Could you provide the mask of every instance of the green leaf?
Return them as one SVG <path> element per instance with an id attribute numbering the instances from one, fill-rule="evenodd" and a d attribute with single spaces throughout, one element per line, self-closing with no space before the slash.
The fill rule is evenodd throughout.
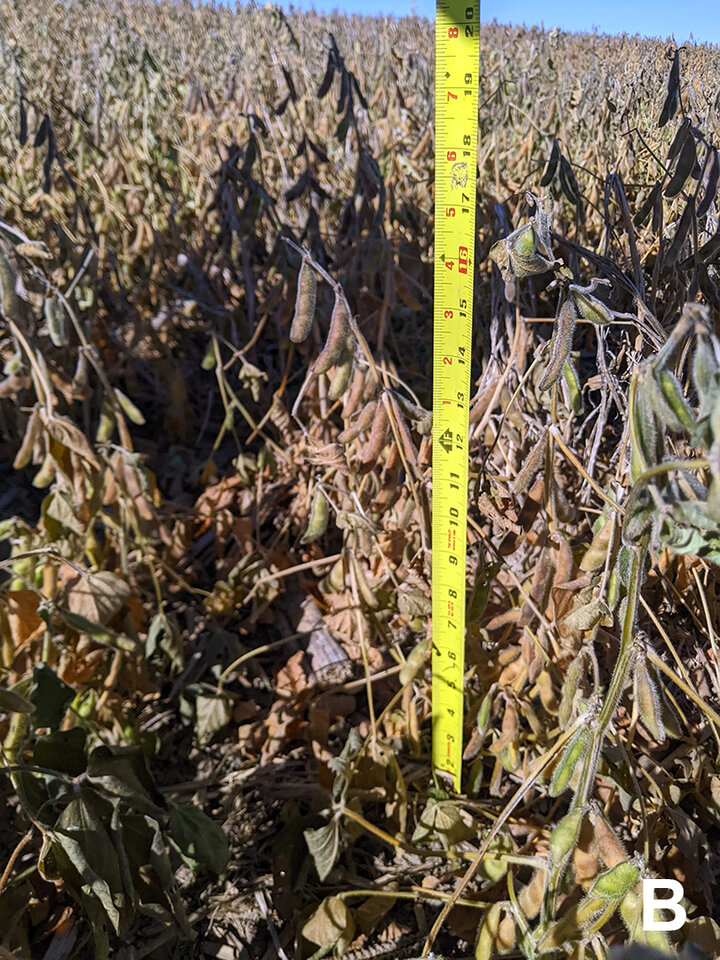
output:
<path id="1" fill-rule="evenodd" d="M 68 866 L 76 873 L 80 882 L 76 884 L 78 891 L 98 900 L 117 935 L 125 934 L 127 927 L 126 901 L 116 851 L 102 820 L 94 808 L 91 791 L 85 791 L 79 796 L 75 797 L 61 813 L 53 830 L 49 832 L 57 864 L 65 880 Z"/>
<path id="2" fill-rule="evenodd" d="M 57 730 L 48 735 L 39 737 L 35 743 L 33 753 L 34 764 L 74 776 L 78 776 L 86 770 L 86 755 L 85 750 L 87 734 L 83 729 L 77 727 L 66 731 Z"/>
<path id="3" fill-rule="evenodd" d="M 181 670 L 184 664 L 182 635 L 176 619 L 173 615 L 167 616 L 163 613 L 159 613 L 153 618 L 147 633 L 145 648 L 145 655 L 148 659 L 156 653 L 161 652 L 165 654 L 174 670 Z"/>
<path id="4" fill-rule="evenodd" d="M 168 853 L 168 844 L 157 822 L 153 818 L 137 814 L 124 814 L 122 818 L 122 834 L 123 842 L 134 876 L 142 869 L 142 882 L 138 889 L 141 894 L 142 912 L 167 926 L 177 925 L 185 938 L 192 939 L 193 935 L 188 923 L 182 901 L 174 885 L 174 869 Z"/>
<path id="5" fill-rule="evenodd" d="M 339 822 L 333 818 L 330 822 L 316 829 L 305 829 L 304 834 L 307 845 L 321 881 L 324 881 L 332 869 L 337 859 L 340 848 L 340 833 Z"/>
<path id="6" fill-rule="evenodd" d="M 213 735 L 225 726 L 231 719 L 230 701 L 227 697 L 221 696 L 208 697 L 199 695 L 196 700 L 196 731 L 200 744 L 206 744 L 212 739 Z"/>
<path id="7" fill-rule="evenodd" d="M 226 837 L 219 825 L 201 810 L 191 805 L 175 805 L 171 807 L 169 822 L 167 829 L 168 834 L 185 856 L 208 867 L 213 872 L 219 876 L 225 871 L 230 856 Z"/>
<path id="8" fill-rule="evenodd" d="M 92 750 L 88 759 L 87 770 L 88 781 L 111 798 L 119 798 L 138 811 L 157 817 L 164 816 L 166 808 L 165 801 L 156 786 L 148 769 L 145 756 L 141 747 L 130 746 L 101 745 Z"/>
<path id="9" fill-rule="evenodd" d="M 89 620 L 85 617 L 69 610 L 58 604 L 56 610 L 71 628 L 79 632 L 88 634 L 96 641 L 126 651 L 134 651 L 137 645 L 128 637 L 98 623 Z"/>
<path id="10" fill-rule="evenodd" d="M 107 914 L 101 902 L 87 885 L 83 885 L 79 892 L 79 897 L 91 928 L 94 942 L 94 960 L 106 960 L 110 955 L 110 941 Z"/>
<path id="11" fill-rule="evenodd" d="M 30 695 L 30 701 L 35 707 L 34 724 L 36 728 L 47 727 L 54 729 L 60 726 L 68 707 L 75 695 L 74 689 L 60 679 L 46 664 L 40 664 L 34 667 Z"/>

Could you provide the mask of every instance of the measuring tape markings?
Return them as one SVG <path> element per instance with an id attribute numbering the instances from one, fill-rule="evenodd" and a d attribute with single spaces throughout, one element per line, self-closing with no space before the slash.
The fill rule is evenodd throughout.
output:
<path id="1" fill-rule="evenodd" d="M 432 613 L 433 769 L 451 776 L 455 790 L 460 793 L 463 740 L 467 507 L 469 408 L 473 302 L 479 60 L 479 0 L 438 0 L 436 22 L 434 333 L 433 368 L 432 569 Z"/>

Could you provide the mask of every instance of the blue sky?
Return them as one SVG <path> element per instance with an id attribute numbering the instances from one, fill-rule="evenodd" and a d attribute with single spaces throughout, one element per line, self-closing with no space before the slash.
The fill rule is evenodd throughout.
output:
<path id="1" fill-rule="evenodd" d="M 678 42 L 684 42 L 692 35 L 695 41 L 720 44 L 720 4 L 706 0 L 616 0 L 605 0 L 601 3 L 568 2 L 564 0 L 545 0 L 539 3 L 528 0 L 481 0 L 481 16 L 484 21 L 496 20 L 502 23 L 544 24 L 547 29 L 557 26 L 564 30 L 591 30 L 595 27 L 602 33 L 639 33 L 643 35 L 667 38 L 673 35 Z M 434 19 L 435 0 L 293 0 L 294 8 L 328 11 L 335 9 L 351 13 L 391 13 L 399 17 L 412 12 Z"/>

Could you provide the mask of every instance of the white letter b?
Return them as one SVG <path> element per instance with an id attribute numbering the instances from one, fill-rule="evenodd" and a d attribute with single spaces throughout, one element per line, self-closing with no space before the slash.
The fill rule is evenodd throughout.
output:
<path id="1" fill-rule="evenodd" d="M 643 899 L 643 927 L 645 931 L 671 931 L 676 930 L 683 926 L 686 921 L 686 912 L 680 901 L 684 895 L 683 885 L 675 879 L 642 879 Z M 673 912 L 674 916 L 671 921 L 655 920 L 655 909 L 667 909 Z M 673 895 L 666 899 L 657 899 L 654 892 L 659 889 L 669 889 Z"/>

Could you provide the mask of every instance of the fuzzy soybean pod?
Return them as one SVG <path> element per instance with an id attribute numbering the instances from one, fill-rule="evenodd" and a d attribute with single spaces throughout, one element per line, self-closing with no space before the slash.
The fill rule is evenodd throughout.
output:
<path id="1" fill-rule="evenodd" d="M 378 608 L 378 601 L 369 584 L 363 568 L 356 556 L 354 552 L 350 552 L 350 560 L 358 590 L 359 597 L 367 607 L 373 610 Z"/>
<path id="2" fill-rule="evenodd" d="M 397 402 L 393 396 L 389 394 L 389 401 L 392 407 L 399 436 L 404 455 L 409 463 L 414 467 L 418 467 L 418 452 L 413 441 L 407 422 Z"/>
<path id="3" fill-rule="evenodd" d="M 571 360 L 572 359 L 568 359 L 563 366 L 562 375 L 562 382 L 563 390 L 567 407 L 578 417 L 582 412 L 583 405 L 581 389 L 577 372 Z"/>
<path id="4" fill-rule="evenodd" d="M 380 400 L 377 408 L 369 438 L 363 450 L 361 472 L 366 473 L 374 467 L 388 438 L 390 431 L 387 409 L 384 402 Z"/>
<path id="5" fill-rule="evenodd" d="M 46 296 L 44 303 L 44 314 L 50 338 L 54 346 L 59 347 L 63 347 L 69 342 L 68 331 L 68 322 L 64 307 L 59 299 L 55 296 Z"/>
<path id="6" fill-rule="evenodd" d="M 334 402 L 338 400 L 345 392 L 348 387 L 353 372 L 355 340 L 354 336 L 351 331 L 347 339 L 340 357 L 335 369 L 328 391 L 328 399 Z"/>
<path id="7" fill-rule="evenodd" d="M 309 522 L 306 532 L 301 541 L 302 544 L 312 543 L 323 535 L 327 529 L 329 516 L 329 505 L 328 500 L 322 488 L 318 486 L 314 494 L 311 506 Z"/>
<path id="8" fill-rule="evenodd" d="M 378 402 L 374 400 L 369 403 L 364 408 L 350 425 L 343 430 L 338 436 L 338 441 L 343 444 L 347 443 L 354 439 L 373 422 L 378 406 Z"/>
<path id="9" fill-rule="evenodd" d="M 290 338 L 294 343 L 300 343 L 305 340 L 311 329 L 315 313 L 317 294 L 317 279 L 315 271 L 305 256 L 302 262 L 298 279 L 298 283 L 294 317 L 291 325 Z"/>
<path id="10" fill-rule="evenodd" d="M 14 270 L 0 249 L 0 308 L 5 318 L 9 320 L 17 320 L 19 315 L 19 300 L 16 291 L 16 275 Z"/>
<path id="11" fill-rule="evenodd" d="M 360 405 L 362 398 L 365 385 L 367 370 L 361 367 L 355 367 L 352 381 L 349 393 L 345 401 L 342 412 L 342 416 L 344 420 L 349 419 L 356 411 Z"/>
<path id="12" fill-rule="evenodd" d="M 335 290 L 335 300 L 327 340 L 313 367 L 313 372 L 317 375 L 326 372 L 340 360 L 342 354 L 350 332 L 350 317 L 344 297 L 339 288 Z"/>
<path id="13" fill-rule="evenodd" d="M 49 486 L 56 474 L 57 470 L 56 463 L 51 453 L 47 452 L 39 471 L 37 472 L 32 481 L 32 485 L 38 489 L 44 489 Z"/>
<path id="14" fill-rule="evenodd" d="M 661 704 L 657 686 L 650 672 L 645 651 L 641 649 L 636 656 L 633 667 L 633 690 L 640 717 L 645 726 L 654 738 L 661 743 L 665 741 L 665 732 L 662 721 Z"/>
<path id="15" fill-rule="evenodd" d="M 637 866 L 629 862 L 622 862 L 598 876 L 589 892 L 589 897 L 610 901 L 621 900 L 633 888 L 640 878 L 640 871 Z"/>
<path id="16" fill-rule="evenodd" d="M 18 470 L 22 469 L 29 464 L 36 443 L 42 431 L 42 423 L 38 414 L 37 406 L 35 407 L 30 415 L 22 443 L 13 463 L 13 467 Z"/>
<path id="17" fill-rule="evenodd" d="M 585 663 L 585 653 L 582 649 L 568 667 L 562 689 L 562 695 L 558 713 L 558 717 L 561 727 L 565 726 L 569 723 L 576 694 L 579 688 L 584 673 Z"/>
<path id="18" fill-rule="evenodd" d="M 650 367 L 646 363 L 640 365 L 633 373 L 631 384 L 631 478 L 633 482 L 650 466 L 657 464 L 662 460 L 665 450 L 664 434 L 659 425 L 656 399 L 657 389 Z"/>
<path id="19" fill-rule="evenodd" d="M 668 427 L 676 432 L 685 431 L 692 435 L 697 425 L 694 414 L 685 396 L 680 383 L 675 375 L 670 371 L 662 367 L 655 371 L 663 403 L 663 410 Z"/>
<path id="20" fill-rule="evenodd" d="M 613 318 L 613 312 L 601 301 L 589 292 L 595 287 L 591 284 L 587 287 L 581 287 L 577 285 L 570 285 L 569 289 L 577 309 L 583 318 L 599 326 L 610 323 Z"/>
<path id="21" fill-rule="evenodd" d="M 584 814 L 583 810 L 578 809 L 567 814 L 557 825 L 551 833 L 549 844 L 551 859 L 554 865 L 562 864 L 567 858 L 576 844 L 581 827 Z"/>
<path id="22" fill-rule="evenodd" d="M 543 465 L 547 448 L 547 435 L 548 431 L 546 427 L 542 432 L 539 438 L 524 460 L 523 466 L 517 475 L 513 483 L 513 492 L 518 495 L 525 492 L 530 483 Z"/>
<path id="23" fill-rule="evenodd" d="M 572 348 L 573 338 L 577 317 L 577 313 L 574 301 L 571 296 L 566 296 L 560 305 L 557 314 L 550 349 L 550 359 L 544 375 L 539 385 L 539 390 L 545 390 L 552 386 L 559 378 L 568 359 Z"/>
<path id="24" fill-rule="evenodd" d="M 550 795 L 557 798 L 564 790 L 570 786 L 570 782 L 578 764 L 582 762 L 589 751 L 591 742 L 591 731 L 585 726 L 579 730 L 567 746 L 556 766 L 549 788 Z"/>
<path id="25" fill-rule="evenodd" d="M 480 926 L 474 952 L 475 960 L 488 960 L 492 957 L 497 933 L 500 923 L 502 911 L 502 905 L 499 901 L 491 905 Z"/>

